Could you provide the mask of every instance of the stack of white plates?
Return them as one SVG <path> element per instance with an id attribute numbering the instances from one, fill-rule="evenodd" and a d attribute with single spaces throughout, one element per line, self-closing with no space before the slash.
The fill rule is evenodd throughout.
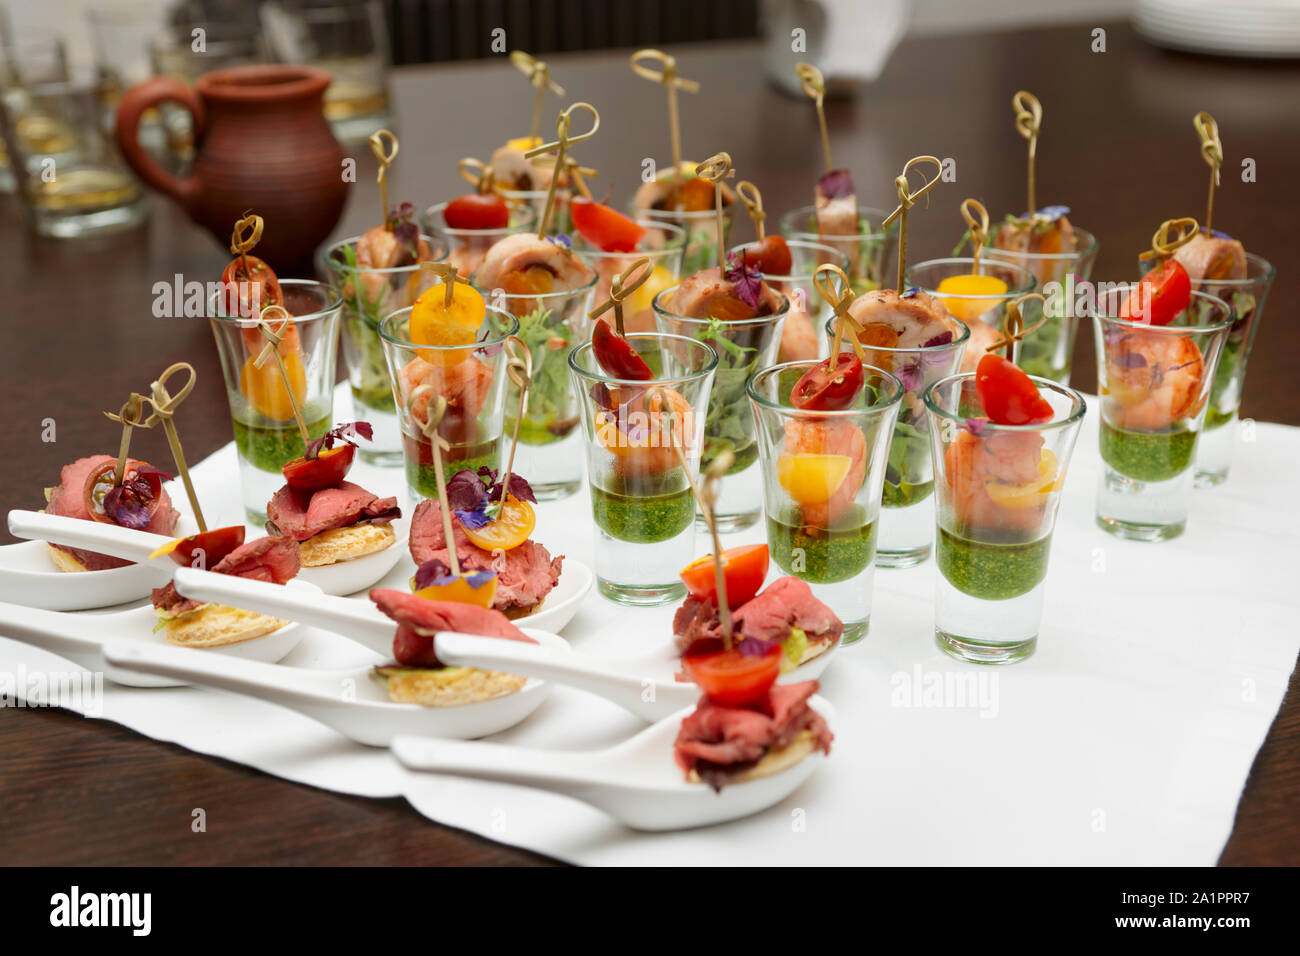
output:
<path id="1" fill-rule="evenodd" d="M 1245 57 L 1300 57 L 1300 0 L 1138 0 L 1134 20 L 1137 31 L 1157 45 L 1196 52 Z"/>

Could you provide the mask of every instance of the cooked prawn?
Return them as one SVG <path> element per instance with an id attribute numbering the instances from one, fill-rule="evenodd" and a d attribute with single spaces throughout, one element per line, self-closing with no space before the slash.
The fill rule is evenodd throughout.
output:
<path id="1" fill-rule="evenodd" d="M 1179 335 L 1154 332 L 1131 332 L 1124 335 L 1108 352 L 1104 388 L 1108 420 L 1118 428 L 1139 431 L 1157 431 L 1196 413 L 1203 398 L 1204 361 L 1199 348 L 1191 339 Z"/>
<path id="2" fill-rule="evenodd" d="M 1042 507 L 1006 507 L 997 503 L 988 492 L 988 485 L 997 484 L 1015 487 L 1029 485 L 1042 479 L 1041 465 L 1044 440 L 1038 432 L 999 432 L 982 438 L 962 429 L 945 452 L 945 478 L 951 489 L 951 503 L 957 521 L 962 527 L 1030 531 L 1042 524 Z M 1050 499 L 1045 493 L 1040 500 L 1044 507 Z"/>

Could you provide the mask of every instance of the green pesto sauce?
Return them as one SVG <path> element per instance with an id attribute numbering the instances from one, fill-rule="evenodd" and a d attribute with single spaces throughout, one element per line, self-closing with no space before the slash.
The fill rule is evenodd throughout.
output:
<path id="1" fill-rule="evenodd" d="M 1135 480 L 1150 482 L 1166 481 L 1176 477 L 1187 469 L 1191 463 L 1196 437 L 1195 433 L 1184 429 L 1158 432 L 1133 432 L 1115 428 L 1103 420 L 1100 427 L 1100 452 L 1104 461 L 1122 475 Z"/>
<path id="2" fill-rule="evenodd" d="M 424 465 L 417 464 L 408 453 L 405 465 L 408 484 L 423 497 L 436 499 L 438 495 L 437 474 L 436 468 L 432 464 Z M 483 466 L 493 469 L 499 469 L 499 456 L 494 442 L 491 451 L 485 453 L 458 458 L 444 458 L 443 467 L 444 480 L 448 480 L 458 472 L 464 470 L 476 471 Z"/>
<path id="3" fill-rule="evenodd" d="M 561 441 L 573 432 L 579 422 L 575 417 L 563 421 L 553 420 L 546 422 L 532 421 L 525 419 L 519 424 L 519 444 L 531 446 L 542 446 Z M 504 425 L 507 438 L 512 434 L 515 418 L 508 415 Z"/>
<path id="4" fill-rule="evenodd" d="M 768 539 L 772 558 L 782 570 L 811 583 L 832 583 L 850 579 L 866 569 L 874 557 L 876 548 L 875 522 L 863 523 L 863 510 L 858 506 L 831 530 L 803 525 L 798 509 L 793 508 L 778 517 L 769 516 L 767 520 Z"/>
<path id="5" fill-rule="evenodd" d="M 727 477 L 743 471 L 752 465 L 758 459 L 758 447 L 755 441 L 741 447 L 732 449 L 734 457 L 733 463 L 726 472 Z M 707 468 L 713 459 L 706 455 L 702 455 L 701 464 L 701 471 Z"/>
<path id="6" fill-rule="evenodd" d="M 1218 429 L 1228 424 L 1233 420 L 1237 413 L 1235 409 L 1231 411 L 1224 411 L 1211 405 L 1207 410 L 1204 426 L 1205 431 Z"/>
<path id="7" fill-rule="evenodd" d="M 937 564 L 947 580 L 960 591 L 984 600 L 1005 600 L 1028 593 L 1042 581 L 1046 573 L 1051 536 L 1028 542 L 991 543 L 960 538 L 940 526 L 936 554 Z"/>
<path id="8" fill-rule="evenodd" d="M 247 461 L 260 470 L 278 474 L 284 464 L 305 454 L 305 444 L 295 422 L 278 425 L 251 425 L 232 418 L 234 438 L 239 454 Z M 331 427 L 331 416 L 326 416 L 307 423 L 308 432 L 314 439 L 325 433 Z"/>
<path id="9" fill-rule="evenodd" d="M 688 486 L 665 491 L 661 488 L 641 488 L 623 484 L 616 490 L 607 490 L 594 484 L 590 487 L 594 521 L 603 531 L 615 539 L 636 543 L 653 543 L 673 539 L 693 525 L 695 518 L 695 502 Z"/>
<path id="10" fill-rule="evenodd" d="M 883 507 L 902 507 L 918 503 L 928 498 L 933 492 L 934 482 L 930 480 L 914 484 L 910 484 L 905 482 L 895 485 L 887 481 L 883 484 L 882 503 Z"/>

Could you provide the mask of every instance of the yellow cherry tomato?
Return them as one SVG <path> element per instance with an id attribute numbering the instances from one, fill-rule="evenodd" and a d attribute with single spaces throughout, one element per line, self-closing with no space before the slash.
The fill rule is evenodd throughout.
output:
<path id="1" fill-rule="evenodd" d="M 994 297 L 1005 295 L 1008 289 L 1006 283 L 994 276 L 980 275 L 958 275 L 945 278 L 939 284 L 937 291 L 945 305 L 953 316 L 963 321 L 978 319 L 999 303 L 989 298 L 957 298 L 957 296 L 969 297 L 973 296 Z M 951 297 L 943 297 L 945 292 Z"/>
<path id="2" fill-rule="evenodd" d="M 496 574 L 492 572 L 475 572 L 489 575 L 477 588 L 471 583 L 466 575 L 455 576 L 445 583 L 433 584 L 414 592 L 416 596 L 431 600 L 447 601 L 475 605 L 485 608 L 491 608 L 494 601 L 497 584 Z"/>
<path id="3" fill-rule="evenodd" d="M 473 344 L 486 314 L 486 305 L 481 295 L 468 284 L 457 282 L 454 286 L 451 306 L 446 305 L 446 288 L 440 284 L 423 292 L 413 305 L 409 322 L 409 333 L 412 341 L 418 345 L 439 346 L 434 349 L 416 349 L 418 356 L 433 365 L 446 366 L 458 364 L 470 356 L 470 350 L 448 347 Z"/>
<path id="4" fill-rule="evenodd" d="M 294 416 L 292 402 L 274 358 L 270 359 L 259 368 L 255 364 L 255 356 L 245 361 L 240 373 L 240 390 L 256 411 L 272 421 L 283 422 L 292 420 Z M 300 406 L 306 398 L 306 377 L 301 355 L 296 351 L 281 357 L 293 394 Z"/>
<path id="5" fill-rule="evenodd" d="M 536 515 L 530 503 L 520 500 L 508 495 L 496 519 L 480 528 L 463 527 L 464 532 L 471 543 L 487 551 L 508 550 L 515 548 L 527 541 L 535 527 Z"/>
<path id="6" fill-rule="evenodd" d="M 802 506 L 827 503 L 844 482 L 852 464 L 850 456 L 829 454 L 794 454 L 779 456 L 777 464 L 777 473 L 779 482 L 793 500 Z"/>
<path id="7" fill-rule="evenodd" d="M 988 480 L 984 485 L 988 495 L 997 504 L 1005 508 L 1020 509 L 1042 506 L 1047 495 L 1055 491 L 1059 491 L 1063 484 L 1063 477 L 1059 473 L 1059 465 L 1056 456 L 1048 449 L 1042 449 L 1039 465 L 1039 476 L 1036 480 L 1022 484 L 1011 484 Z"/>
<path id="8" fill-rule="evenodd" d="M 664 266 L 656 266 L 645 282 L 630 295 L 625 304 L 625 308 L 630 314 L 651 310 L 653 300 L 658 293 L 678 283 L 678 279 Z"/>
<path id="9" fill-rule="evenodd" d="M 507 141 L 506 146 L 510 148 L 525 152 L 538 146 L 542 145 L 542 140 L 538 137 L 524 137 L 514 138 Z"/>

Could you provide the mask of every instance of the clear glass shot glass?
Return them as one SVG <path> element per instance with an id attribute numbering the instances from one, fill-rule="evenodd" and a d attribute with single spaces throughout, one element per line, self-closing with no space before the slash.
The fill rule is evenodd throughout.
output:
<path id="1" fill-rule="evenodd" d="M 394 401 L 398 411 L 408 489 L 411 501 L 438 497 L 437 476 L 430 437 L 426 433 L 431 403 L 438 394 L 447 398 L 447 408 L 437 432 L 451 446 L 441 451 L 442 469 L 445 479 L 462 470 L 500 469 L 501 463 L 507 360 L 504 344 L 507 338 L 518 333 L 519 323 L 510 313 L 489 307 L 472 346 L 434 346 L 415 344 L 409 336 L 410 310 L 409 306 L 390 314 L 380 323 L 379 334 L 391 375 Z"/>
<path id="2" fill-rule="evenodd" d="M 594 277 L 577 290 L 544 294 L 508 294 L 502 289 L 479 289 L 485 300 L 515 316 L 519 326 L 517 334 L 530 351 L 532 364 L 532 385 L 529 392 L 527 413 L 520 423 L 514 469 L 528 479 L 538 500 L 553 500 L 567 497 L 578 491 L 583 475 L 582 439 L 579 431 L 580 406 L 567 365 L 568 350 L 590 337 L 587 313 L 592 307 L 593 290 L 598 280 Z M 505 414 L 506 436 L 512 436 L 519 405 L 518 389 L 508 381 Z"/>
<path id="3" fill-rule="evenodd" d="M 389 369 L 378 329 L 382 320 L 391 313 L 411 306 L 422 292 L 442 282 L 438 277 L 418 264 L 384 269 L 363 268 L 357 264 L 357 245 L 362 237 L 354 236 L 325 247 L 319 254 L 319 269 L 338 291 L 343 301 L 343 347 L 354 411 L 357 417 L 373 424 L 374 439 L 358 449 L 363 461 L 380 466 L 397 467 L 403 463 L 403 442 Z M 446 259 L 448 249 L 446 240 L 422 233 L 420 239 L 428 245 L 432 262 Z"/>
<path id="4" fill-rule="evenodd" d="M 276 362 L 270 359 L 259 368 L 254 364 L 267 342 L 253 322 L 227 313 L 220 292 L 208 300 L 208 316 L 217 344 L 226 386 L 238 459 L 242 500 L 247 520 L 260 528 L 266 521 L 266 503 L 284 483 L 281 466 L 305 453 L 305 445 L 293 414 L 293 407 Z M 293 317 L 288 331 L 276 317 L 269 320 L 281 336 L 279 348 L 292 390 L 311 438 L 318 437 L 333 427 L 333 403 L 339 323 L 343 303 L 336 290 L 320 282 L 298 279 L 280 279 L 285 307 Z"/>
<path id="5" fill-rule="evenodd" d="M 1049 314 L 1046 322 L 1038 329 L 1020 341 L 1017 364 L 1029 374 L 1051 379 L 1061 384 L 1069 384 L 1078 319 L 1073 309 L 1065 309 L 1056 314 Z M 1074 227 L 1074 250 L 1055 253 L 1028 253 L 985 247 L 981 255 L 991 259 L 1009 263 L 1031 272 L 1035 276 L 1037 290 L 1042 291 L 1051 283 L 1063 284 L 1068 274 L 1078 281 L 1089 281 L 1099 249 L 1099 243 L 1095 236 L 1085 230 Z"/>
<path id="6" fill-rule="evenodd" d="M 444 202 L 427 208 L 420 217 L 421 227 L 426 233 L 442 237 L 450 248 L 446 258 L 456 267 L 460 277 L 468 279 L 479 266 L 490 248 L 502 239 L 511 234 L 530 230 L 534 226 L 536 214 L 530 205 L 511 205 L 508 225 L 502 228 L 488 229 L 455 229 L 446 225 L 444 213 L 448 203 Z"/>
<path id="7" fill-rule="evenodd" d="M 780 233 L 788 239 L 822 243 L 832 247 L 848 258 L 846 273 L 850 278 L 853 291 L 857 294 L 881 288 L 891 279 L 888 270 L 896 253 L 898 234 L 896 224 L 886 228 L 881 225 L 888 214 L 882 210 L 862 205 L 858 205 L 858 234 L 854 236 L 823 236 L 818 233 L 815 206 L 807 205 L 792 210 L 780 217 Z"/>
<path id="8" fill-rule="evenodd" d="M 678 210 L 639 206 L 634 198 L 629 204 L 630 213 L 636 220 L 649 219 L 674 225 L 683 230 L 685 237 L 685 243 L 681 268 L 682 275 L 688 276 L 717 264 L 717 252 L 720 242 L 725 246 L 731 231 L 738 203 L 734 201 L 722 207 L 722 237 L 718 236 L 717 213 L 712 205 L 706 210 Z"/>
<path id="9" fill-rule="evenodd" d="M 1103 465 L 1097 492 L 1097 525 L 1118 537 L 1146 542 L 1176 538 L 1185 530 L 1190 505 L 1196 445 L 1206 417 L 1211 387 L 1233 318 L 1231 307 L 1221 299 L 1194 290 L 1189 306 L 1166 325 L 1158 326 L 1116 318 L 1133 285 L 1101 294 L 1094 317 L 1101 418 L 1098 432 Z"/>
<path id="10" fill-rule="evenodd" d="M 958 333 L 948 342 L 927 347 L 895 348 L 863 345 L 867 364 L 890 372 L 902 382 L 904 390 L 886 461 L 877 542 L 877 564 L 884 568 L 906 568 L 922 563 L 930 554 L 935 532 L 935 521 L 933 501 L 934 475 L 929 432 L 931 422 L 924 405 L 924 393 L 934 382 L 959 372 L 970 336 L 969 328 L 958 320 Z M 833 319 L 824 324 L 827 335 L 834 336 Z"/>
<path id="11" fill-rule="evenodd" d="M 1068 465 L 1086 409 L 1081 394 L 1044 378 L 1032 377 L 1040 396 L 1052 406 L 1052 419 L 1037 425 L 1001 426 L 988 421 L 976 390 L 974 373 L 960 373 L 934 382 L 923 395 L 931 420 L 930 435 L 935 473 L 937 532 L 935 633 L 937 646 L 952 657 L 973 663 L 1002 664 L 1023 660 L 1034 654 L 1041 625 L 1050 545 Z"/>
<path id="12" fill-rule="evenodd" d="M 1242 398 L 1247 365 L 1276 270 L 1268 261 L 1252 253 L 1247 253 L 1245 278 L 1193 281 L 1193 288 L 1222 300 L 1232 307 L 1234 319 L 1227 335 L 1214 377 L 1203 427 L 1196 443 L 1194 487 L 1211 487 L 1223 483 L 1228 478 L 1237 430 L 1238 414 Z M 1154 266 L 1154 259 L 1139 263 L 1144 273 Z"/>
<path id="13" fill-rule="evenodd" d="M 824 243 L 790 238 L 787 242 L 791 255 L 792 263 L 789 275 L 763 274 L 763 280 L 790 300 L 790 307 L 783 326 L 781 342 L 777 358 L 781 362 L 814 359 L 828 353 L 828 344 L 822 332 L 832 309 L 814 288 L 813 279 L 818 265 L 829 263 L 847 271 L 850 262 L 845 254 Z M 752 242 L 732 247 L 728 254 L 740 255 L 756 250 L 758 243 Z"/>
<path id="14" fill-rule="evenodd" d="M 686 592 L 677 572 L 694 558 L 696 506 L 681 459 L 692 477 L 698 474 L 709 393 L 718 357 L 711 347 L 693 339 L 656 333 L 629 333 L 627 340 L 656 374 L 651 381 L 620 380 L 606 375 L 600 368 L 589 341 L 569 352 L 569 364 L 581 402 L 592 511 L 596 534 L 595 560 L 600 593 L 618 603 L 636 606 L 660 605 L 683 597 Z"/>
<path id="15" fill-rule="evenodd" d="M 831 607 L 844 622 L 843 644 L 852 644 L 867 636 L 873 597 L 877 532 L 886 457 L 904 387 L 886 370 L 865 366 L 865 384 L 852 407 L 839 411 L 812 411 L 794 407 L 789 399 L 796 381 L 815 364 L 814 360 L 781 364 L 757 372 L 746 385 L 755 413 L 765 505 L 767 539 L 774 564 L 780 571 L 807 581 L 816 597 Z"/>
<path id="16" fill-rule="evenodd" d="M 953 257 L 919 262 L 907 267 L 904 278 L 905 287 L 917 287 L 940 299 L 951 314 L 972 329 L 968 349 L 973 355 L 999 337 L 1007 304 L 1019 297 L 1036 290 L 1036 279 L 1029 269 L 984 257 L 980 260 L 978 272 L 973 257 Z M 1006 285 L 1006 292 L 992 294 L 975 294 L 940 291 L 939 287 L 945 280 L 975 274 L 997 278 Z M 1043 304 L 1035 298 L 1023 304 L 1021 315 L 1026 329 L 1041 318 Z M 1021 342 L 1015 342 L 1011 358 L 1019 364 Z"/>
<path id="17" fill-rule="evenodd" d="M 756 372 L 775 364 L 790 300 L 779 292 L 780 306 L 774 313 L 750 319 L 728 320 L 690 318 L 671 311 L 667 305 L 678 287 L 674 286 L 657 294 L 652 304 L 660 332 L 691 338 L 708 344 L 719 356 L 704 424 L 704 440 L 701 467 L 706 469 L 718 455 L 730 451 L 735 459 L 721 482 L 714 517 L 720 532 L 735 532 L 756 524 L 761 514 L 763 496 L 758 464 L 759 450 L 752 408 L 746 389 L 746 381 Z M 700 528 L 706 527 L 699 516 Z"/>
<path id="18" fill-rule="evenodd" d="M 532 223 L 538 223 L 545 212 L 548 189 L 521 190 L 517 189 L 501 189 L 501 195 L 513 209 L 520 210 L 526 209 L 532 211 Z M 547 236 L 572 233 L 572 224 L 570 211 L 571 189 L 568 185 L 557 185 L 555 193 L 554 206 L 547 229 Z"/>
<path id="19" fill-rule="evenodd" d="M 643 218 L 637 221 L 647 232 L 631 252 L 607 252 L 591 245 L 579 235 L 572 236 L 572 247 L 576 256 L 596 272 L 597 282 L 593 302 L 600 303 L 608 299 L 613 279 L 640 258 L 649 258 L 652 271 L 648 279 L 623 302 L 624 327 L 629 332 L 655 332 L 656 324 L 652 304 L 655 296 L 666 288 L 677 285 L 681 279 L 686 235 L 681 227 L 657 220 Z"/>

